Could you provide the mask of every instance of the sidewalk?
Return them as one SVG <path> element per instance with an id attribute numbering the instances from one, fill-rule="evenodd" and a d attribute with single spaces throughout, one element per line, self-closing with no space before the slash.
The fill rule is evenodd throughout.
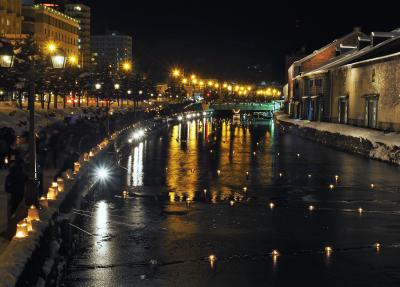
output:
<path id="1" fill-rule="evenodd" d="M 282 122 L 296 127 L 300 129 L 311 129 L 320 132 L 320 134 L 325 133 L 331 136 L 344 137 L 352 138 L 360 142 L 365 141 L 369 141 L 372 147 L 369 152 L 369 157 L 372 158 L 400 165 L 400 133 L 386 133 L 381 131 L 341 124 L 322 122 L 315 122 L 306 120 L 292 119 L 286 114 L 282 113 L 275 114 L 277 122 Z"/>

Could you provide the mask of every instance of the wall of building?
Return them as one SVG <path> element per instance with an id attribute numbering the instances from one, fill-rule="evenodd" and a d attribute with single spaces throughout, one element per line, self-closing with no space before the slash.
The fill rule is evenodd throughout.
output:
<path id="1" fill-rule="evenodd" d="M 79 23 L 74 19 L 64 14 L 53 9 L 39 5 L 34 6 L 24 6 L 22 11 L 24 18 L 22 29 L 23 33 L 32 34 L 36 42 L 43 51 L 50 40 L 51 41 L 55 42 L 59 48 L 63 50 L 68 55 L 78 55 L 78 37 Z"/>
<path id="2" fill-rule="evenodd" d="M 0 0 L 0 35 L 9 34 L 21 34 L 22 19 L 21 12 L 21 0 Z"/>
<path id="3" fill-rule="evenodd" d="M 89 68 L 91 61 L 90 37 L 91 31 L 91 10 L 88 6 L 81 4 L 68 4 L 65 8 L 65 13 L 70 16 L 78 20 L 80 26 L 79 33 L 79 41 L 78 45 L 79 51 L 79 62 L 83 68 Z"/>
<path id="4" fill-rule="evenodd" d="M 349 117 L 349 124 L 360 126 L 365 126 L 365 96 L 372 95 L 379 95 L 377 119 L 378 123 L 377 128 L 383 130 L 400 131 L 400 56 L 396 56 L 390 58 L 382 59 L 345 66 L 332 71 L 332 120 L 337 122 L 339 113 L 338 109 L 339 101 L 339 97 L 348 96 L 349 106 L 348 119 Z"/>

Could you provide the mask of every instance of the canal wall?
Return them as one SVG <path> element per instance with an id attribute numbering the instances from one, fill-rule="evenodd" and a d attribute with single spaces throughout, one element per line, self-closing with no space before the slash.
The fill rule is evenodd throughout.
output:
<path id="1" fill-rule="evenodd" d="M 292 119 L 286 114 L 282 113 L 275 113 L 275 119 L 281 132 L 289 132 L 307 139 L 348 152 L 354 153 L 365 157 L 382 161 L 397 165 L 400 165 L 400 133 L 386 133 L 381 131 L 363 128 L 340 124 L 320 122 L 313 122 L 304 120 Z"/>

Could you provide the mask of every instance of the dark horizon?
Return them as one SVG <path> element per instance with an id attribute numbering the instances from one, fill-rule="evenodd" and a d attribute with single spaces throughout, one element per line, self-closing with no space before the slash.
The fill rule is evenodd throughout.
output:
<path id="1" fill-rule="evenodd" d="M 162 3 L 152 1 L 127 3 L 123 0 L 105 1 L 83 0 L 74 2 L 82 2 L 92 7 L 92 34 L 102 34 L 107 29 L 120 31 L 133 37 L 133 56 L 136 63 L 144 71 L 158 80 L 165 78 L 172 67 L 176 66 L 198 73 L 205 78 L 218 78 L 232 80 L 257 82 L 264 81 L 277 81 L 283 83 L 284 79 L 285 56 L 295 53 L 302 49 L 309 53 L 352 31 L 356 27 L 360 27 L 365 34 L 374 31 L 390 31 L 399 27 L 397 20 L 396 9 L 388 10 L 384 4 L 375 7 L 373 13 L 365 6 L 361 6 L 354 3 L 347 3 L 345 7 L 340 6 L 323 9 L 320 3 L 307 2 L 283 3 L 261 3 L 257 1 L 250 1 L 240 5 L 225 1 L 217 3 L 207 1 L 194 4 L 177 1 Z"/>

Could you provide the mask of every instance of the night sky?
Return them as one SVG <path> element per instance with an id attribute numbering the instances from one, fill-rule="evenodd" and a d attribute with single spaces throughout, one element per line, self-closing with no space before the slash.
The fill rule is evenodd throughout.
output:
<path id="1" fill-rule="evenodd" d="M 161 1 L 147 0 L 141 1 L 119 0 L 106 1 L 92 0 L 82 1 L 92 7 L 92 19 L 93 33 L 103 33 L 106 28 L 118 30 L 133 36 L 134 42 L 134 58 L 142 70 L 159 79 L 165 77 L 172 66 L 186 67 L 187 72 L 195 71 L 205 78 L 210 77 L 253 82 L 266 81 L 284 81 L 285 55 L 298 51 L 304 47 L 308 53 L 349 32 L 356 26 L 360 26 L 363 32 L 380 31 L 390 31 L 400 26 L 397 8 L 389 9 L 394 2 L 379 1 L 379 5 L 372 6 L 365 1 L 357 5 L 348 1 L 327 1 L 313 2 L 297 1 L 293 4 L 289 1 L 243 1 L 239 4 L 233 1 Z"/>

